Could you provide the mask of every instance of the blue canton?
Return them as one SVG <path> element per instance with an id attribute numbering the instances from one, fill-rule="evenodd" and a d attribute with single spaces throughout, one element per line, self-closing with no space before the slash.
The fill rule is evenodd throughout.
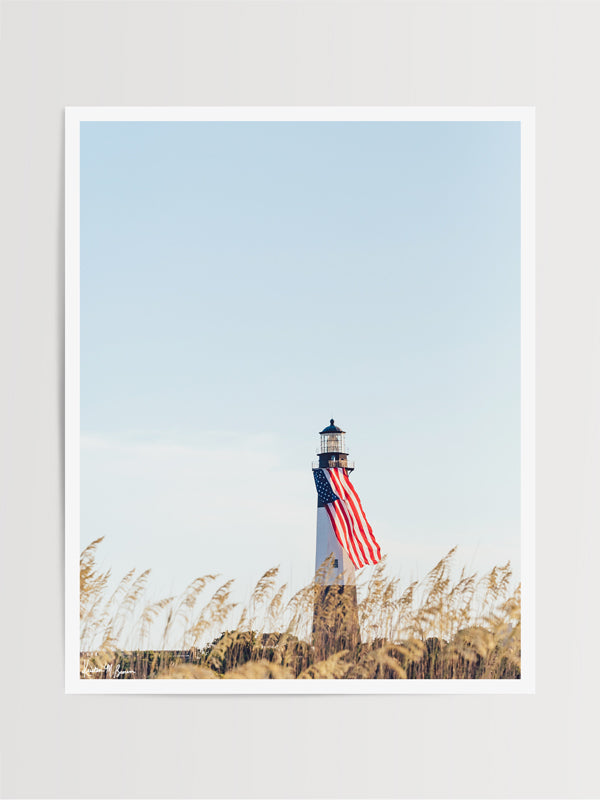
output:
<path id="1" fill-rule="evenodd" d="M 313 474 L 318 495 L 319 501 L 319 505 L 325 505 L 333 502 L 339 499 L 339 498 L 333 491 L 327 479 L 324 474 L 322 469 L 313 470 Z"/>

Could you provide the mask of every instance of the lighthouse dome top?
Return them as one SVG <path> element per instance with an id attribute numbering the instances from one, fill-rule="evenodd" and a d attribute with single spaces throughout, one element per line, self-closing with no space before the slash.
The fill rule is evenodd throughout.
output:
<path id="1" fill-rule="evenodd" d="M 319 432 L 320 434 L 335 433 L 346 433 L 343 430 L 334 424 L 334 419 L 330 419 L 330 425 L 324 428 L 323 430 Z"/>

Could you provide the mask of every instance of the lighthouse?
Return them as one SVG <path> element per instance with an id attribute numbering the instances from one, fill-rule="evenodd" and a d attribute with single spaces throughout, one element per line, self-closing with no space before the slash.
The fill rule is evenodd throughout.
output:
<path id="1" fill-rule="evenodd" d="M 343 492 L 341 481 L 346 482 L 355 465 L 348 459 L 344 431 L 331 419 L 329 425 L 319 432 L 320 445 L 317 451 L 318 459 L 312 465 L 317 494 L 316 554 L 315 563 L 315 594 L 313 618 L 313 645 L 320 656 L 325 657 L 333 652 L 354 648 L 360 641 L 360 635 L 356 583 L 356 556 L 347 533 L 348 524 L 339 512 L 339 521 L 335 511 Z"/>

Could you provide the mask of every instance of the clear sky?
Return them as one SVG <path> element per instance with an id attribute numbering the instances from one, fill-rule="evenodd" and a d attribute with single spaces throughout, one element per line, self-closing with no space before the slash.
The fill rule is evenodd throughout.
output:
<path id="1" fill-rule="evenodd" d="M 197 575 L 215 571 L 237 578 L 245 591 L 267 567 L 280 563 L 283 577 L 297 587 L 311 578 L 315 554 L 316 495 L 310 467 L 321 430 L 332 416 L 344 430 L 357 468 L 352 477 L 390 568 L 407 580 L 424 574 L 452 546 L 459 545 L 460 562 L 480 570 L 511 559 L 518 572 L 520 511 L 520 132 L 518 123 L 181 122 L 89 123 L 81 125 L 81 309 L 82 545 L 103 534 L 102 559 L 120 574 L 133 566 L 151 568 L 158 592 L 179 591 Z"/>

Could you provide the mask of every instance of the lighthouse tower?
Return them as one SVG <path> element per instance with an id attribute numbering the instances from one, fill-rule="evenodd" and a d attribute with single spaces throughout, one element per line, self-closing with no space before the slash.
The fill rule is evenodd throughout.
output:
<path id="1" fill-rule="evenodd" d="M 323 492 L 319 491 L 317 503 L 317 529 L 316 538 L 315 581 L 316 587 L 313 620 L 313 644 L 323 657 L 340 650 L 354 648 L 360 641 L 355 568 L 349 556 L 341 546 L 336 536 L 322 497 Z M 348 475 L 354 468 L 354 463 L 348 459 L 345 441 L 345 433 L 331 418 L 329 426 L 320 431 L 320 446 L 317 452 L 318 460 L 312 464 L 316 483 L 323 480 L 320 470 L 335 469 L 344 469 Z"/>

